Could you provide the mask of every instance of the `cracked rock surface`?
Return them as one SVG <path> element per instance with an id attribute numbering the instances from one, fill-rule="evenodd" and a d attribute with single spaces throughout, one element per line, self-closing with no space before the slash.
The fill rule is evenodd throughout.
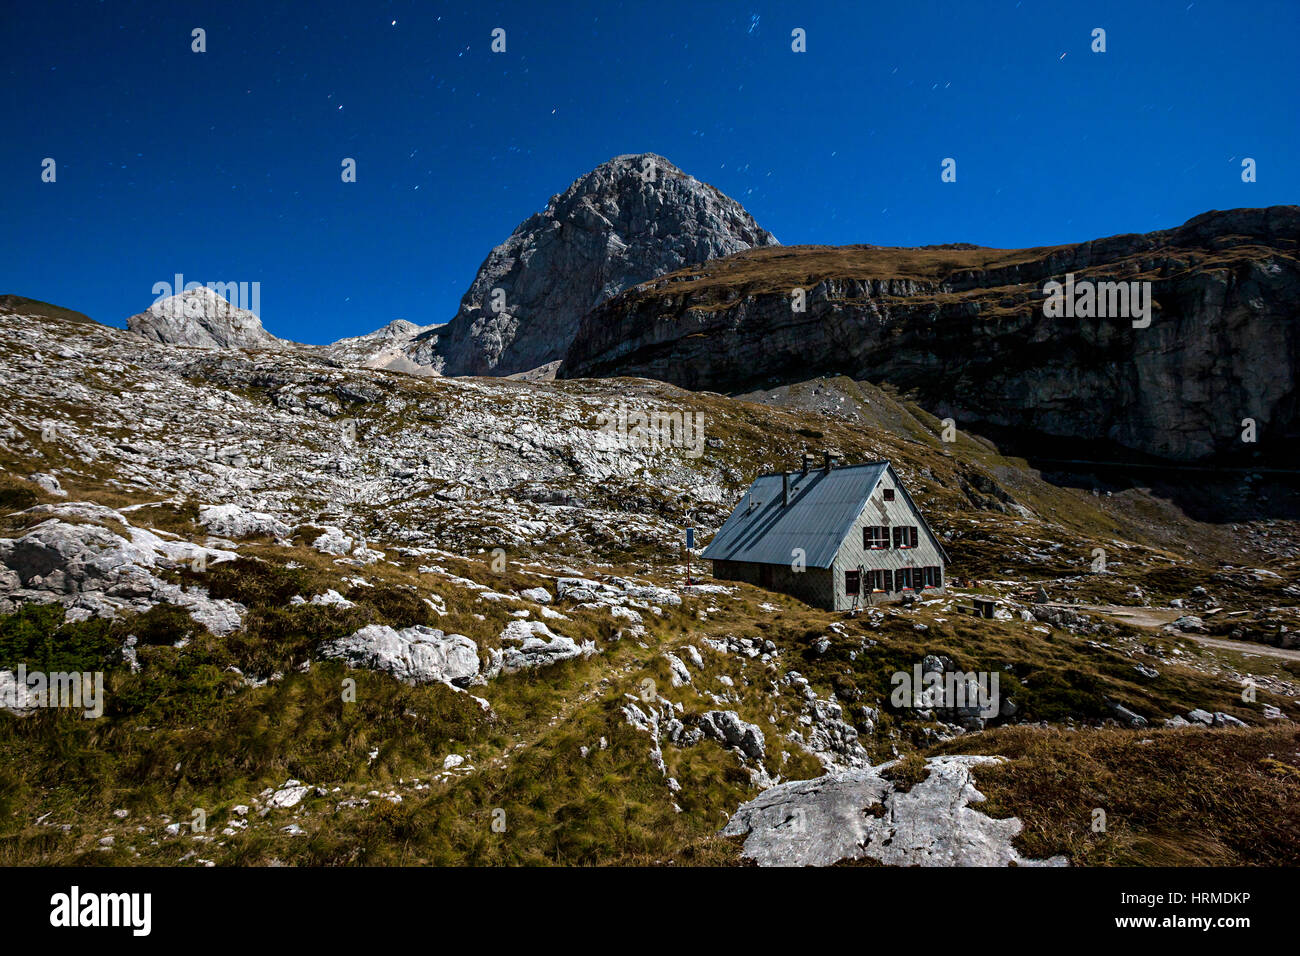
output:
<path id="1" fill-rule="evenodd" d="M 721 833 L 731 836 L 745 836 L 743 855 L 765 866 L 825 866 L 844 860 L 870 858 L 887 865 L 918 866 L 1067 866 L 1062 856 L 1040 861 L 1024 858 L 1010 843 L 1023 827 L 1017 818 L 993 819 L 970 805 L 985 800 L 974 784 L 971 767 L 997 762 L 1002 758 L 964 755 L 929 758 L 927 778 L 903 793 L 881 773 L 889 764 L 776 785 L 740 807 Z"/>

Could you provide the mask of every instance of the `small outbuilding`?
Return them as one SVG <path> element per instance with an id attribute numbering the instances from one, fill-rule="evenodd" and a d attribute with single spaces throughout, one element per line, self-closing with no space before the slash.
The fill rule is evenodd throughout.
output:
<path id="1" fill-rule="evenodd" d="M 817 607 L 839 611 L 944 588 L 948 554 L 887 460 L 840 467 L 828 453 L 821 468 L 813 469 L 806 454 L 801 471 L 766 474 L 756 479 L 703 553 L 717 579 L 740 581 L 789 594 Z"/>

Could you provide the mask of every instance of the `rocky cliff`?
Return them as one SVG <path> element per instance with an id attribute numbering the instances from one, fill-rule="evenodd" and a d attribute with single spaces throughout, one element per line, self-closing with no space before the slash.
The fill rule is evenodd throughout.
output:
<path id="1" fill-rule="evenodd" d="M 836 372 L 913 391 L 925 407 L 964 426 L 1004 427 L 1020 434 L 1103 441 L 1147 454 L 1182 460 L 1237 456 L 1260 449 L 1264 459 L 1286 458 L 1296 426 L 1297 314 L 1300 310 L 1300 206 L 1208 212 L 1175 229 L 1049 248 L 998 250 L 962 245 L 901 249 L 862 246 L 759 249 L 658 278 L 603 303 L 584 319 L 560 371 L 564 377 L 647 376 L 694 389 L 736 391 Z M 1050 317 L 1045 309 L 1044 285 L 1071 272 L 1077 280 L 1151 282 L 1151 324 L 1140 328 L 1126 316 Z M 1243 419 L 1255 420 L 1258 442 L 1243 444 Z M 803 290 L 805 311 L 797 311 L 798 290 Z"/>
<path id="2" fill-rule="evenodd" d="M 502 375 L 526 371 L 563 358 L 584 314 L 599 303 L 634 284 L 674 270 L 755 247 L 777 245 L 777 240 L 759 225 L 737 202 L 685 173 L 662 157 L 648 153 L 615 157 L 574 182 L 565 192 L 552 198 L 546 209 L 523 222 L 506 241 L 491 251 L 462 300 L 459 311 L 446 328 L 427 334 L 405 351 L 415 361 L 449 375 Z"/>

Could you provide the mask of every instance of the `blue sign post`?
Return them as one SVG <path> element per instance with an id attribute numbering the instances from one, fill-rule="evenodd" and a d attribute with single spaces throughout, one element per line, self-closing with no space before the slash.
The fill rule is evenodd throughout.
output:
<path id="1" fill-rule="evenodd" d="M 686 577 L 686 586 L 691 586 L 691 550 L 694 545 L 694 527 L 689 527 L 685 529 L 686 536 L 685 541 Z"/>

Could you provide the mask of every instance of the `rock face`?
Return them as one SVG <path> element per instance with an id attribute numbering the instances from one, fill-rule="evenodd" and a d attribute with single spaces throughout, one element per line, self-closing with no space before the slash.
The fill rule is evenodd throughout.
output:
<path id="1" fill-rule="evenodd" d="M 941 756 L 928 760 L 929 775 L 906 792 L 897 792 L 893 783 L 880 774 L 889 764 L 778 785 L 741 806 L 721 833 L 746 837 L 743 855 L 763 866 L 825 866 L 844 860 L 870 858 L 888 866 L 1067 866 L 1063 856 L 1039 861 L 1024 858 L 1010 843 L 1023 827 L 1017 818 L 994 819 L 968 805 L 985 799 L 974 785 L 970 767 L 997 762 L 1001 758 L 978 756 Z"/>
<path id="2" fill-rule="evenodd" d="M 1012 429 L 1018 434 L 1102 441 L 1156 456 L 1190 460 L 1293 447 L 1297 402 L 1300 206 L 1208 212 L 1175 229 L 1051 248 L 1000 251 L 961 245 L 915 249 L 800 247 L 755 250 L 644 284 L 600 305 L 584 319 L 560 370 L 561 377 L 644 376 L 695 389 L 735 391 L 841 373 L 914 392 L 924 408 L 967 427 Z M 1125 317 L 1066 318 L 1045 316 L 1043 284 L 1070 274 L 1095 281 L 1151 282 L 1151 325 L 1140 329 Z M 1243 419 L 1257 422 L 1258 442 L 1242 444 Z M 795 289 L 802 289 L 806 308 L 797 312 Z"/>
<path id="3" fill-rule="evenodd" d="M 778 244 L 740 205 L 714 188 L 689 176 L 662 157 L 648 153 L 615 157 L 577 180 L 563 193 L 552 198 L 546 209 L 523 222 L 505 242 L 491 251 L 463 299 L 457 315 L 445 328 L 426 334 L 404 350 L 411 359 L 447 375 L 502 375 L 524 372 L 563 358 L 584 314 L 599 303 L 637 283 L 680 268 L 754 247 Z M 505 293 L 493 306 L 493 289 Z"/>
<path id="4" fill-rule="evenodd" d="M 323 644 L 319 651 L 320 657 L 342 659 L 351 666 L 384 671 L 401 680 L 411 683 L 427 683 L 439 681 L 457 686 L 466 686 L 480 672 L 476 642 L 460 634 L 447 635 L 440 630 L 418 625 L 398 630 L 385 625 L 369 625 L 348 636 Z"/>
<path id="5" fill-rule="evenodd" d="M 156 301 L 145 311 L 127 319 L 128 330 L 154 341 L 165 344 L 210 348 L 266 348 L 277 347 L 285 343 L 264 329 L 260 320 L 254 313 L 234 306 L 214 290 L 202 287 Z"/>

